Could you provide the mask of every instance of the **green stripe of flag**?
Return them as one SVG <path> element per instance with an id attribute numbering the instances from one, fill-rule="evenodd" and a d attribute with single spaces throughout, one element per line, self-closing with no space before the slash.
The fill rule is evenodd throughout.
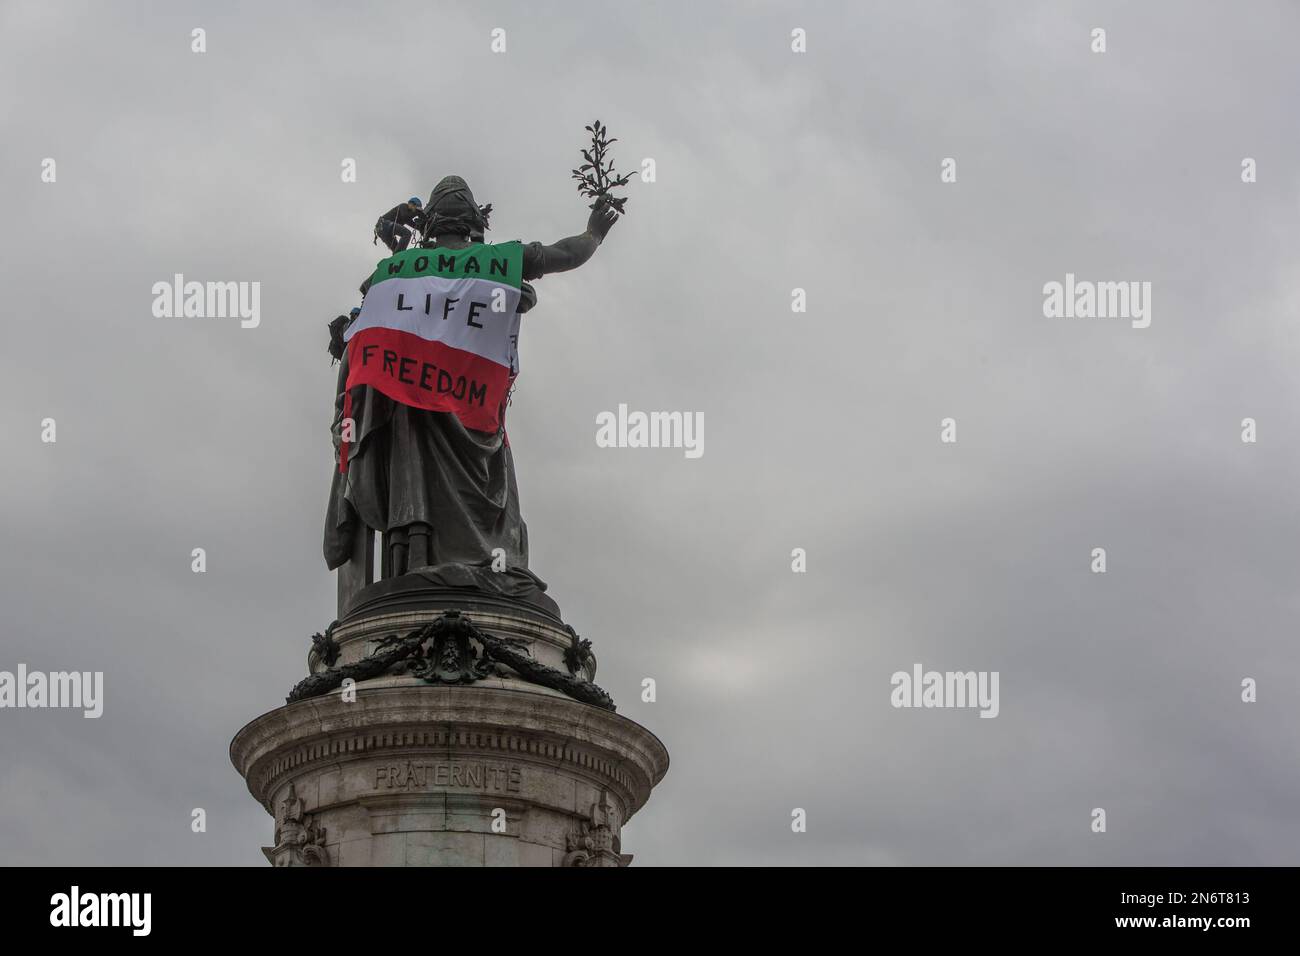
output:
<path id="1" fill-rule="evenodd" d="M 441 247 L 409 249 L 379 262 L 372 276 L 372 285 L 388 279 L 433 276 L 452 278 L 478 278 L 518 289 L 522 281 L 523 245 L 518 240 L 503 243 L 491 244 L 476 243 L 461 249 Z"/>

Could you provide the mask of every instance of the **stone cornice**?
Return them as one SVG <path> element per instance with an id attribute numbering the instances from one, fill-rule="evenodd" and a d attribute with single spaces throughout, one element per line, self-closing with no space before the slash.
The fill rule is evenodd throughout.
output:
<path id="1" fill-rule="evenodd" d="M 633 721 L 542 688 L 519 686 L 435 686 L 399 679 L 386 686 L 359 686 L 355 703 L 345 703 L 337 693 L 288 705 L 257 718 L 240 730 L 230 745 L 231 761 L 245 778 L 253 796 L 266 807 L 275 787 L 288 775 L 315 765 L 360 759 L 375 754 L 414 749 L 452 749 L 569 766 L 623 792 L 630 814 L 641 807 L 668 769 L 668 753 L 657 737 Z"/>

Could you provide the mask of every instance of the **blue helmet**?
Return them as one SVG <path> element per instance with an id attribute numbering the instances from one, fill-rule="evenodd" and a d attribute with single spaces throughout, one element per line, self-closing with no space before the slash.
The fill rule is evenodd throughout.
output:
<path id="1" fill-rule="evenodd" d="M 411 197 L 408 201 L 408 203 L 417 207 L 422 207 L 422 200 L 417 196 Z"/>
<path id="2" fill-rule="evenodd" d="M 361 313 L 361 309 L 358 307 L 353 307 L 350 312 L 351 317 L 355 318 Z"/>

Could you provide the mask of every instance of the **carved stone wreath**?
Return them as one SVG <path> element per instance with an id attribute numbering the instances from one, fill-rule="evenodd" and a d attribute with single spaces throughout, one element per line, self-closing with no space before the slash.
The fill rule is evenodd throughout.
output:
<path id="1" fill-rule="evenodd" d="M 564 627 L 570 635 L 571 641 L 570 646 L 565 650 L 564 660 L 570 674 L 577 674 L 593 657 L 590 640 L 581 639 L 575 630 L 569 624 Z"/>
<path id="2" fill-rule="evenodd" d="M 341 667 L 333 667 L 305 678 L 295 686 L 286 699 L 290 703 L 319 696 L 338 688 L 348 678 L 358 681 L 402 671 L 431 684 L 470 684 L 489 676 L 513 673 L 523 680 L 559 691 L 576 700 L 611 711 L 617 709 L 608 694 L 598 686 L 577 676 L 577 672 L 591 657 L 590 642 L 582 640 L 569 628 L 573 640 L 564 657 L 570 674 L 540 663 L 527 654 L 525 641 L 493 636 L 479 629 L 469 617 L 452 608 L 427 625 L 403 635 L 394 634 L 381 639 L 368 657 Z"/>
<path id="3" fill-rule="evenodd" d="M 340 646 L 333 637 L 333 632 L 338 623 L 337 619 L 327 627 L 326 631 L 322 634 L 318 632 L 312 636 L 312 651 L 325 667 L 331 667 L 336 663 L 341 651 Z"/>

